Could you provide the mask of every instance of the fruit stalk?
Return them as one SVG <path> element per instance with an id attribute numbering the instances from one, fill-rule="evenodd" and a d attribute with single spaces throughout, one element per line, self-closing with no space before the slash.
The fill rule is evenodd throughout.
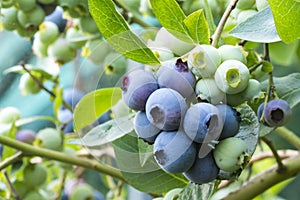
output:
<path id="1" fill-rule="evenodd" d="M 283 181 L 294 176 L 299 173 L 300 173 L 300 155 L 296 156 L 289 159 L 283 160 L 283 163 L 286 167 L 286 171 L 283 173 L 279 173 L 278 170 L 278 165 L 276 164 L 269 168 L 269 169 L 262 172 L 253 177 L 248 181 L 238 188 L 227 195 L 224 199 L 225 200 L 237 200 L 246 198 L 251 199 L 267 190 L 278 183 Z"/>
<path id="2" fill-rule="evenodd" d="M 119 170 L 115 168 L 108 166 L 93 160 L 82 158 L 69 156 L 69 155 L 56 151 L 51 150 L 33 146 L 22 142 L 17 141 L 5 136 L 0 135 L 0 143 L 21 151 L 24 153 L 24 156 L 37 156 L 63 162 L 66 163 L 79 166 L 93 170 L 114 177 L 123 181 L 126 182 L 126 181 Z"/>
<path id="3" fill-rule="evenodd" d="M 231 12 L 235 7 L 238 1 L 239 0 L 232 0 L 229 4 L 224 13 L 222 16 L 222 17 L 217 27 L 215 32 L 212 37 L 212 46 L 216 47 L 218 46 L 218 42 L 222 32 L 225 24 Z"/>
<path id="4" fill-rule="evenodd" d="M 14 154 L 14 155 L 7 158 L 0 163 L 0 170 L 2 170 L 9 166 L 10 165 L 23 158 L 24 156 L 25 155 L 21 152 L 18 152 Z"/>

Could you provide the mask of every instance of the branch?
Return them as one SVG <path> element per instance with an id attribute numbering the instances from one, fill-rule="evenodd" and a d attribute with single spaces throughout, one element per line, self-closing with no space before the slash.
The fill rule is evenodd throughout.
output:
<path id="1" fill-rule="evenodd" d="M 275 132 L 283 138 L 288 142 L 294 146 L 299 150 L 300 150 L 300 139 L 296 134 L 285 127 L 279 127 L 275 129 Z"/>
<path id="2" fill-rule="evenodd" d="M 101 173 L 106 174 L 126 182 L 126 181 L 119 170 L 115 168 L 108 166 L 94 160 L 86 159 L 68 155 L 60 152 L 42 148 L 33 146 L 22 142 L 17 141 L 5 136 L 1 135 L 0 136 L 0 143 L 4 145 L 6 145 L 19 150 L 23 152 L 25 157 L 26 156 L 39 156 L 41 157 L 59 161 L 70 164 L 79 166 L 100 172 Z"/>
<path id="3" fill-rule="evenodd" d="M 238 1 L 239 0 L 232 0 L 229 4 L 224 13 L 217 27 L 215 32 L 212 37 L 212 46 L 217 47 L 219 39 L 223 30 L 225 24 L 231 12 L 235 7 Z"/>
<path id="4" fill-rule="evenodd" d="M 280 182 L 292 177 L 299 173 L 300 173 L 300 156 L 298 153 L 298 155 L 292 158 L 284 160 L 283 163 L 286 167 L 286 171 L 283 173 L 278 173 L 278 168 L 277 164 L 272 166 L 272 167 L 267 170 L 260 173 L 253 177 L 248 181 L 246 182 L 241 186 L 228 194 L 224 199 L 225 200 L 236 200 L 245 199 L 246 196 L 248 198 L 246 199 L 251 199 L 267 190 L 268 189 L 273 186 Z"/>

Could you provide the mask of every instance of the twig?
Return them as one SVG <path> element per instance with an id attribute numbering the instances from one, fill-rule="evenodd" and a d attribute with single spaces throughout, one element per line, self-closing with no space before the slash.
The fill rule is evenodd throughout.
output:
<path id="1" fill-rule="evenodd" d="M 219 40 L 220 37 L 223 30 L 225 24 L 231 12 L 235 7 L 238 1 L 239 0 L 232 0 L 229 4 L 224 13 L 217 27 L 215 32 L 212 37 L 212 46 L 217 47 Z"/>
<path id="2" fill-rule="evenodd" d="M 236 200 L 245 199 L 246 196 L 248 200 L 249 199 L 253 199 L 256 196 L 262 193 L 266 190 L 280 182 L 292 177 L 300 173 L 300 155 L 298 154 L 297 156 L 284 160 L 283 159 L 283 163 L 286 167 L 286 171 L 283 173 L 278 173 L 277 168 L 278 170 L 278 165 L 274 165 L 270 168 L 260 173 L 253 177 L 248 181 L 247 180 L 244 184 L 228 194 L 225 198 L 222 199 L 227 200 Z"/>
<path id="3" fill-rule="evenodd" d="M 275 155 L 271 152 L 262 152 L 262 153 L 255 155 L 254 154 L 249 162 L 249 164 L 255 163 L 255 162 L 263 160 L 267 158 L 273 158 L 274 156 Z M 288 158 L 293 157 L 299 154 L 299 152 L 295 150 L 278 150 L 277 152 L 278 156 L 282 159 L 284 159 Z"/>
<path id="4" fill-rule="evenodd" d="M 278 154 L 276 149 L 275 148 L 273 144 L 270 140 L 265 137 L 260 138 L 266 143 L 272 152 L 274 156 L 274 158 L 275 158 L 278 165 L 278 172 L 280 173 L 284 173 L 286 169 L 282 162 L 281 158 Z"/>
<path id="5" fill-rule="evenodd" d="M 0 143 L 6 145 L 24 152 L 24 155 L 29 156 L 37 156 L 63 162 L 66 163 L 79 166 L 100 172 L 101 173 L 114 177 L 123 181 L 126 182 L 126 181 L 119 170 L 113 167 L 106 165 L 103 164 L 94 160 L 87 159 L 74 156 L 67 155 L 67 154 L 52 150 L 38 147 L 14 140 L 6 136 L 0 135 Z"/>
<path id="6" fill-rule="evenodd" d="M 5 178 L 8 183 L 13 195 L 16 200 L 21 200 L 21 199 L 12 183 L 11 182 L 8 175 L 6 171 L 2 172 L 4 173 Z"/>
<path id="7" fill-rule="evenodd" d="M 299 150 L 300 150 L 300 138 L 293 132 L 285 127 L 279 127 L 275 129 L 275 132 L 283 138 L 288 142 L 294 146 Z"/>
<path id="8" fill-rule="evenodd" d="M 21 152 L 18 152 L 16 153 L 10 157 L 7 158 L 0 163 L 0 171 L 4 169 L 17 161 L 23 158 L 24 156 L 25 155 Z"/>

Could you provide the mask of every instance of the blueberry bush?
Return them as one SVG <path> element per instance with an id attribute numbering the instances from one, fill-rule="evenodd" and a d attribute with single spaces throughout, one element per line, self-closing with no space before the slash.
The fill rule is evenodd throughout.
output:
<path id="1" fill-rule="evenodd" d="M 298 191 L 300 167 L 300 137 L 298 120 L 300 96 L 300 20 L 300 1 L 295 0 L 70 0 L 0 0 L 0 53 L 0 199 L 53 200 L 152 199 L 157 200 L 218 199 L 299 199 Z"/>

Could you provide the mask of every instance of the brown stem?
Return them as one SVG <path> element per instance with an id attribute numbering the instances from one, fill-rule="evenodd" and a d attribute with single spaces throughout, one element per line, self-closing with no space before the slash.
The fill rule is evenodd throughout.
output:
<path id="1" fill-rule="evenodd" d="M 11 182 L 8 175 L 6 171 L 4 169 L 3 175 L 4 173 L 5 178 L 8 183 L 13 195 L 16 200 L 21 200 L 21 199 L 12 183 Z"/>

